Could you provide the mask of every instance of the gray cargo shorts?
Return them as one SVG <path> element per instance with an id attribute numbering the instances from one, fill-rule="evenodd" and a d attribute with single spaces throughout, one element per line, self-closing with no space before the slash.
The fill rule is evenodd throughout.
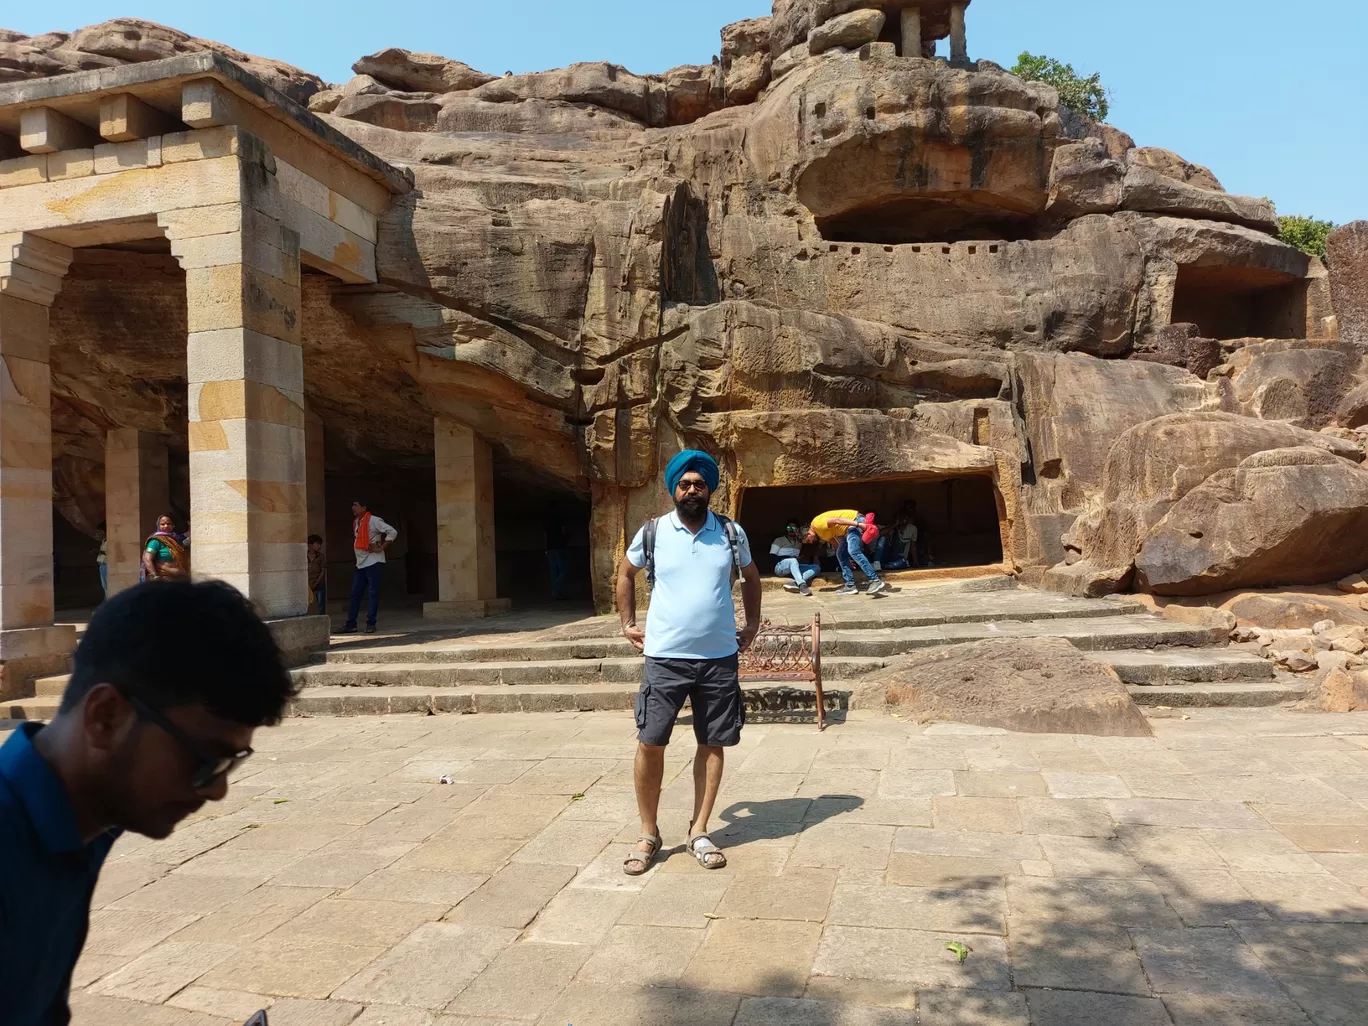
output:
<path id="1" fill-rule="evenodd" d="M 686 698 L 690 699 L 695 737 L 700 745 L 727 747 L 739 744 L 741 729 L 746 719 L 739 681 L 738 655 L 720 659 L 665 659 L 646 657 L 643 684 L 635 700 L 635 714 L 639 740 L 646 745 L 663 747 L 669 743 L 674 725 Z"/>

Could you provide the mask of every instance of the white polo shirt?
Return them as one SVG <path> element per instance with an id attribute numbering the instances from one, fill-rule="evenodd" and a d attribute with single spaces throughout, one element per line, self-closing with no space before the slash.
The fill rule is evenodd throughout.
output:
<path id="1" fill-rule="evenodd" d="M 732 553 L 722 524 L 710 510 L 704 526 L 696 535 L 684 526 L 675 512 L 658 520 L 655 543 L 655 580 L 645 627 L 645 655 L 654 658 L 691 659 L 721 659 L 738 653 L 736 616 L 732 593 Z M 644 526 L 634 537 L 626 557 L 634 567 L 645 568 Z M 738 523 L 736 527 L 740 567 L 750 566 L 752 559 L 748 538 Z"/>

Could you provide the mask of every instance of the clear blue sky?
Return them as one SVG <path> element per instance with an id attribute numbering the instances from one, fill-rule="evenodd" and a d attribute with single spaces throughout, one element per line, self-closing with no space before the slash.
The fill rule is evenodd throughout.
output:
<path id="1" fill-rule="evenodd" d="M 1161 145 L 1211 168 L 1231 192 L 1270 196 L 1284 213 L 1308 213 L 1341 222 L 1368 217 L 1368 6 L 1360 0 L 1111 0 L 974 0 L 969 13 L 970 54 L 1010 66 L 1023 49 L 1071 62 L 1081 71 L 1099 71 L 1115 96 L 1110 120 L 1145 145 Z M 583 60 L 611 60 L 639 72 L 657 72 L 680 63 L 707 63 L 719 48 L 718 29 L 731 21 L 770 13 L 770 0 L 414 0 L 388 3 L 353 0 L 238 0 L 194 4 L 164 0 L 50 0 L 46 3 L 7 3 L 0 24 L 31 34 L 77 27 L 121 15 L 147 18 L 303 67 L 332 82 L 345 80 L 356 57 L 392 45 L 451 56 L 493 73 L 541 70 Z"/>

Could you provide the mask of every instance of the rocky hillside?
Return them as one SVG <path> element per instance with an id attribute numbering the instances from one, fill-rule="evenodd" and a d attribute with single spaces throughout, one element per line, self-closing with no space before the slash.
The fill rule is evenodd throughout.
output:
<path id="1" fill-rule="evenodd" d="M 328 86 L 307 73 L 152 24 L 127 19 L 32 39 L 0 32 L 0 78 L 48 75 L 212 47 L 227 54 L 385 159 L 413 171 L 417 186 L 383 221 L 379 257 L 383 288 L 342 288 L 312 277 L 306 289 L 306 367 L 312 404 L 353 459 L 405 461 L 429 452 L 432 415 L 458 416 L 497 442 L 501 458 L 593 496 L 596 573 L 602 584 L 626 531 L 658 507 L 661 455 L 686 442 L 721 456 L 734 509 L 738 489 L 956 473 L 993 478 L 1006 562 L 1055 587 L 1090 594 L 1136 586 L 1179 595 L 1284 581 L 1330 580 L 1367 566 L 1368 489 L 1360 427 L 1368 423 L 1363 233 L 1342 236 L 1332 269 L 1279 241 L 1269 201 L 1227 194 L 1212 171 L 1061 109 L 1053 88 L 1020 80 L 996 65 L 902 56 L 882 3 L 776 0 L 774 16 L 724 27 L 719 61 L 645 76 L 605 62 L 498 78 L 450 58 L 389 48 L 357 60 L 349 82 Z M 85 346 L 87 360 L 58 366 L 69 475 L 101 420 L 120 419 L 134 379 Z M 142 388 L 138 416 L 174 427 L 178 400 L 171 382 L 162 394 Z M 107 328 L 100 348 L 115 355 L 146 344 Z M 1296 519 L 1254 539 L 1237 526 Z"/>

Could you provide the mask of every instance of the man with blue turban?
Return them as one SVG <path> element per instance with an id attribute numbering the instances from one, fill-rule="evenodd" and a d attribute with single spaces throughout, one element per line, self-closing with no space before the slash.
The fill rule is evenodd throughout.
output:
<path id="1" fill-rule="evenodd" d="M 635 703 L 638 738 L 634 777 L 642 834 L 636 849 L 624 863 L 624 872 L 634 877 L 646 873 L 663 844 L 657 819 L 666 751 L 676 719 L 687 697 L 691 704 L 698 747 L 694 764 L 695 801 L 687 848 L 706 870 L 725 867 L 727 859 L 708 834 L 708 823 L 721 782 L 725 748 L 738 745 L 744 717 L 737 656 L 754 640 L 760 622 L 761 584 L 745 532 L 735 523 L 708 510 L 721 473 L 713 456 L 695 449 L 675 455 L 666 468 L 663 481 L 674 502 L 675 512 L 648 523 L 636 534 L 618 571 L 616 595 L 624 636 L 646 656 L 643 681 Z M 636 624 L 636 575 L 645 568 L 652 589 L 645 630 Z M 741 578 L 745 626 L 738 631 L 732 593 L 733 578 Z"/>

